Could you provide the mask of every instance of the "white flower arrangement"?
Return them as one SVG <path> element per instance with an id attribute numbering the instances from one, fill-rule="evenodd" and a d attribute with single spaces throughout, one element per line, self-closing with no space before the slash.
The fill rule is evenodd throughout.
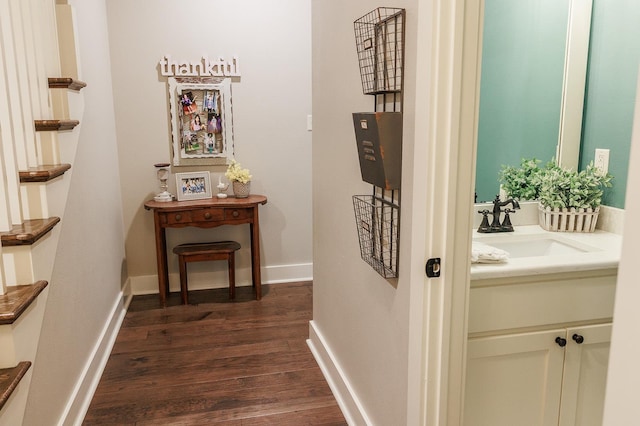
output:
<path id="1" fill-rule="evenodd" d="M 232 160 L 227 169 L 225 173 L 226 178 L 230 181 L 235 181 L 243 183 L 247 183 L 251 181 L 252 177 L 248 169 L 243 169 L 240 164 L 236 160 Z"/>

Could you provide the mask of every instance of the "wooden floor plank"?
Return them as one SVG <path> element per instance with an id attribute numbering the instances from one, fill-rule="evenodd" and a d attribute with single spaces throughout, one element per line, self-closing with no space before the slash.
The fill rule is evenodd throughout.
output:
<path id="1" fill-rule="evenodd" d="M 191 305 L 181 306 L 178 294 L 169 295 L 167 308 L 159 308 L 157 296 L 136 296 L 132 302 L 95 395 L 85 418 L 84 425 L 212 425 L 243 426 L 274 425 L 346 425 L 344 418 L 306 343 L 312 307 L 312 283 L 307 282 L 263 286 L 263 299 L 256 301 L 250 288 L 238 287 L 235 301 L 229 301 L 227 288 L 189 292 Z"/>

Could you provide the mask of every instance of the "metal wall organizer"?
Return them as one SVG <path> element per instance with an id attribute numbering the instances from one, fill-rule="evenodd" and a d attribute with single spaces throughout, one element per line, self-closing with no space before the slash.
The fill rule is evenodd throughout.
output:
<path id="1" fill-rule="evenodd" d="M 353 202 L 360 246 L 361 258 L 366 262 L 384 278 L 396 278 L 398 265 L 399 217 L 399 206 L 377 196 L 353 195 Z"/>
<path id="2" fill-rule="evenodd" d="M 404 32 L 405 9 L 381 7 L 368 13 L 354 22 L 355 36 L 363 90 L 364 94 L 378 94 L 398 92 L 403 91 Z"/>
<path id="3" fill-rule="evenodd" d="M 402 114 L 398 112 L 374 112 L 372 113 L 353 113 L 353 119 L 356 137 L 362 180 L 385 190 L 399 190 L 401 185 L 402 145 Z"/>
<path id="4" fill-rule="evenodd" d="M 361 254 L 361 258 L 384 278 L 397 278 L 399 259 L 400 185 L 402 149 L 402 118 L 405 17 L 405 9 L 380 7 L 353 21 L 363 94 L 374 96 L 374 112 L 354 113 L 353 118 L 361 170 L 362 180 L 373 185 L 373 195 L 353 195 L 353 202 Z"/>

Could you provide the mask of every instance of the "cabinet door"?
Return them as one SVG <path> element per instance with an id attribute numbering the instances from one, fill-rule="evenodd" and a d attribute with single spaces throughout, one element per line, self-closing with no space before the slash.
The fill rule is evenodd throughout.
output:
<path id="1" fill-rule="evenodd" d="M 465 393 L 464 426 L 505 426 L 509 425 L 528 426 L 557 426 L 561 391 L 564 349 L 555 342 L 556 337 L 566 337 L 566 329 L 469 339 Z"/>
<path id="2" fill-rule="evenodd" d="M 567 329 L 567 341 L 560 416 L 560 426 L 572 426 L 576 425 L 585 426 L 598 426 L 602 425 L 606 381 L 608 365 L 611 330 L 611 324 L 605 324 Z M 573 339 L 574 335 L 582 337 L 582 343 L 578 343 Z"/>

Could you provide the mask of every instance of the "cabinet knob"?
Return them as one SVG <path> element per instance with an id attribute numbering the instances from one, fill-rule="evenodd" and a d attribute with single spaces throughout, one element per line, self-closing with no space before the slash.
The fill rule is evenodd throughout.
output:
<path id="1" fill-rule="evenodd" d="M 205 220 L 206 219 L 210 219 L 211 218 L 211 214 L 210 212 L 206 212 L 204 215 Z"/>
<path id="2" fill-rule="evenodd" d="M 182 219 L 182 215 L 180 214 L 176 214 L 175 218 L 178 222 L 179 221 Z"/>
<path id="3" fill-rule="evenodd" d="M 581 335 L 577 334 L 573 334 L 572 339 L 578 344 L 582 344 L 584 341 L 584 337 Z"/>
<path id="4" fill-rule="evenodd" d="M 236 210 L 235 209 L 232 213 L 233 218 L 234 217 L 238 217 L 239 216 L 239 212 Z"/>
<path id="5" fill-rule="evenodd" d="M 556 337 L 555 341 L 560 347 L 564 347 L 565 346 L 567 342 L 566 339 L 565 339 L 561 337 Z"/>

